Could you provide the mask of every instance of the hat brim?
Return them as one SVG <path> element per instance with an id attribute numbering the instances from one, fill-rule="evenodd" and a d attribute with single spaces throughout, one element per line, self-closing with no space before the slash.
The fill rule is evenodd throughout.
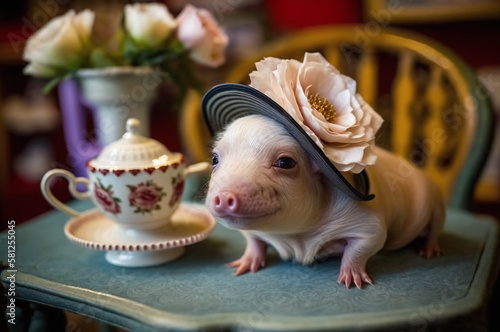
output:
<path id="1" fill-rule="evenodd" d="M 258 90 L 247 85 L 230 83 L 213 86 L 204 96 L 202 102 L 202 110 L 204 118 L 212 135 L 224 130 L 227 125 L 239 118 L 250 115 L 264 115 L 278 122 L 297 140 L 299 144 L 314 161 L 325 176 L 338 188 L 344 193 L 354 199 L 361 201 L 373 200 L 374 195 L 369 193 L 369 182 L 367 174 L 364 170 L 358 174 L 354 174 L 354 185 L 350 183 L 332 163 L 321 148 L 316 144 L 295 120 L 284 109 L 268 96 Z"/>

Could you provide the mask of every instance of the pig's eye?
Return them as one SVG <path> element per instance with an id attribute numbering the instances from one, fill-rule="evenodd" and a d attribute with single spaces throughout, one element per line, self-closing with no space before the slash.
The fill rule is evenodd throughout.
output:
<path id="1" fill-rule="evenodd" d="M 219 158 L 217 154 L 215 153 L 213 153 L 212 158 L 212 167 L 213 167 L 217 166 L 219 162 Z"/>
<path id="2" fill-rule="evenodd" d="M 296 163 L 292 158 L 287 157 L 283 157 L 279 159 L 272 165 L 275 167 L 281 168 L 284 169 L 290 169 L 294 167 L 295 167 Z"/>

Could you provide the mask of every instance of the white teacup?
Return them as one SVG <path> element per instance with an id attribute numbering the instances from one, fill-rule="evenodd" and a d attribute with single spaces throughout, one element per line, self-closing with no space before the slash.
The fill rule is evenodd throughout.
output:
<path id="1" fill-rule="evenodd" d="M 71 172 L 61 169 L 53 169 L 45 174 L 41 182 L 41 190 L 47 201 L 54 207 L 73 216 L 78 216 L 80 213 L 69 207 L 56 198 L 51 191 L 50 184 L 54 177 L 63 177 L 69 181 L 69 190 L 73 197 L 80 199 L 91 199 L 98 210 L 109 218 L 122 226 L 140 230 L 148 230 L 164 226 L 169 222 L 169 218 L 179 206 L 184 187 L 185 179 L 188 174 L 206 171 L 210 165 L 206 161 L 186 167 L 183 155 L 179 153 L 171 153 L 160 143 L 137 134 L 139 123 L 136 119 L 128 119 L 127 124 L 127 131 L 121 139 L 105 147 L 98 157 L 89 161 L 87 165 L 88 179 L 83 177 L 75 177 Z M 81 193 L 75 188 L 79 184 L 84 184 L 88 189 Z"/>

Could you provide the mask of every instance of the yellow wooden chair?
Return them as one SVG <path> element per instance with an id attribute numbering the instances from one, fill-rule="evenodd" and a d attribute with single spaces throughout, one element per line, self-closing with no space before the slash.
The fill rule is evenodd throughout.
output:
<path id="1" fill-rule="evenodd" d="M 254 70 L 256 62 L 267 56 L 302 60 L 305 52 L 320 52 L 342 72 L 356 79 L 359 93 L 386 119 L 376 142 L 421 167 L 438 184 L 446 199 L 448 207 L 448 216 L 443 236 L 445 255 L 433 264 L 442 264 L 441 268 L 431 268 L 415 260 L 413 252 L 390 255 L 375 255 L 380 264 L 393 267 L 391 272 L 379 272 L 389 280 L 385 285 L 374 286 L 361 296 L 363 303 L 358 303 L 349 295 L 338 295 L 337 302 L 352 304 L 355 308 L 348 315 L 338 314 L 320 322 L 324 330 L 365 330 L 373 327 L 379 330 L 397 329 L 426 330 L 453 321 L 451 329 L 475 331 L 476 326 L 469 329 L 469 323 L 478 321 L 464 315 L 484 308 L 498 274 L 499 234 L 498 225 L 493 220 L 484 220 L 470 213 L 474 187 L 489 151 L 492 138 L 493 115 L 486 92 L 476 78 L 472 70 L 450 51 L 432 40 L 410 32 L 393 29 L 383 29 L 377 34 L 366 32 L 363 26 L 327 26 L 302 30 L 266 45 L 237 62 L 227 75 L 226 82 L 249 83 L 248 74 Z M 181 133 L 187 155 L 195 161 L 208 159 L 211 138 L 204 123 L 200 109 L 201 95 L 191 92 L 181 113 Z M 410 286 L 414 293 L 396 290 L 402 285 Z M 317 326 L 304 323 L 302 327 L 307 330 Z M 459 290 L 454 296 L 445 295 L 451 290 Z M 385 269 L 373 263 L 372 269 Z M 412 272 L 408 273 L 408 264 L 412 264 Z M 380 308 L 372 309 L 375 302 Z"/>
<path id="2" fill-rule="evenodd" d="M 267 56 L 302 60 L 305 52 L 320 52 L 342 72 L 356 79 L 358 83 L 358 90 L 367 102 L 384 117 L 385 122 L 376 142 L 423 168 L 439 186 L 444 194 L 449 206 L 470 208 L 474 187 L 490 147 L 493 121 L 485 90 L 479 83 L 471 69 L 451 52 L 432 40 L 410 32 L 393 29 L 384 29 L 375 34 L 364 31 L 364 26 L 328 26 L 307 29 L 270 43 L 237 62 L 227 76 L 226 82 L 249 84 L 248 74 L 255 69 L 255 62 Z M 208 158 L 210 137 L 203 121 L 200 110 L 201 95 L 191 91 L 181 113 L 181 133 L 187 155 L 195 160 L 204 160 Z"/>

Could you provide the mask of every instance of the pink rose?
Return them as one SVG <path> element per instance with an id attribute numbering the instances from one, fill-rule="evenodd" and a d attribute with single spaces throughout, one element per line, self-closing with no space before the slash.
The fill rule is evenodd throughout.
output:
<path id="1" fill-rule="evenodd" d="M 113 214 L 117 214 L 122 212 L 120 207 L 115 201 L 112 196 L 113 195 L 113 191 L 109 190 L 110 191 L 107 191 L 98 185 L 94 185 L 95 191 L 95 196 L 98 203 L 107 211 Z"/>
<path id="2" fill-rule="evenodd" d="M 160 193 L 155 187 L 148 186 L 143 183 L 141 183 L 135 187 L 129 189 L 131 190 L 128 198 L 130 205 L 134 206 L 138 208 L 146 210 L 150 210 L 154 209 L 160 198 Z"/>
<path id="3" fill-rule="evenodd" d="M 318 53 L 306 53 L 303 62 L 273 58 L 266 58 L 256 64 L 257 70 L 250 74 L 251 86 L 264 93 L 283 107 L 299 124 L 313 140 L 325 153 L 338 170 L 359 173 L 368 165 L 376 163 L 376 156 L 373 150 L 375 143 L 375 136 L 383 121 L 379 114 L 370 107 L 356 91 L 356 82 L 351 78 L 343 75 Z"/>
<path id="4" fill-rule="evenodd" d="M 213 67 L 219 66 L 225 62 L 225 50 L 228 43 L 228 36 L 222 31 L 209 11 L 204 9 L 200 9 L 188 4 L 178 16 L 177 21 L 178 27 L 177 36 L 184 46 L 191 51 L 190 57 L 195 61 L 201 64 Z"/>

